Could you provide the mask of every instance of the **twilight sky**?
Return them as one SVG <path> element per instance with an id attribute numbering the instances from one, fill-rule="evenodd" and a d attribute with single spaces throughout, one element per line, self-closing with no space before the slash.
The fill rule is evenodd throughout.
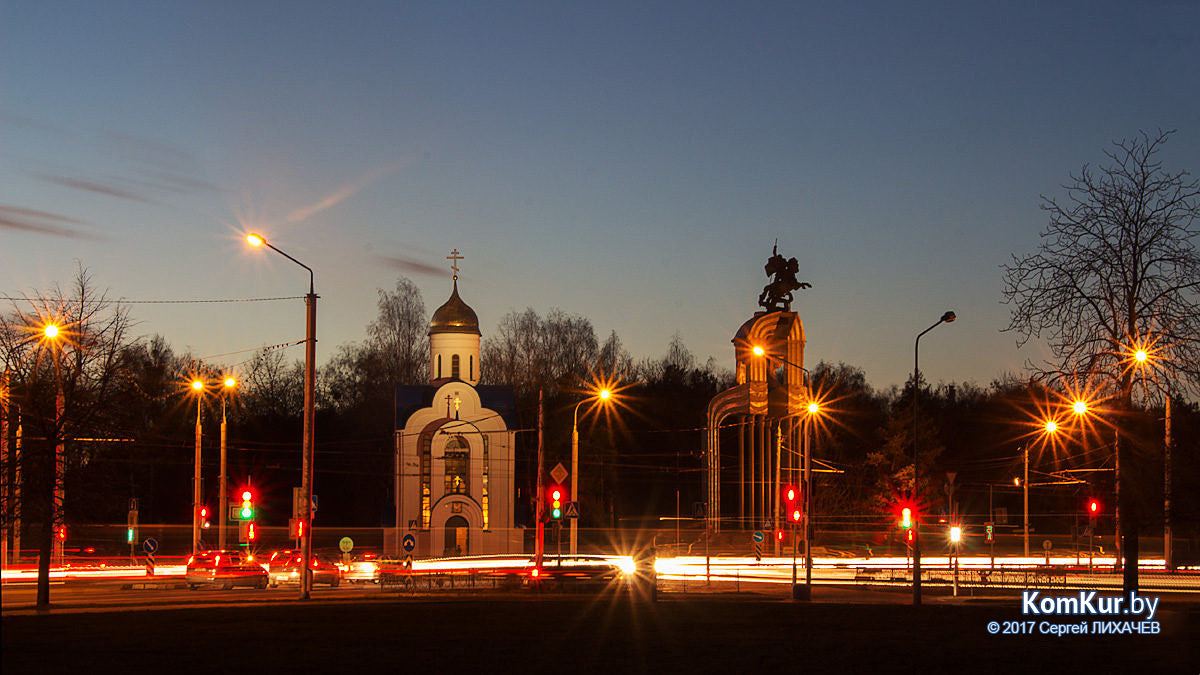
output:
<path id="1" fill-rule="evenodd" d="M 822 359 L 860 365 L 876 387 L 902 382 L 911 368 L 913 336 L 951 308 L 960 320 L 923 338 L 923 368 L 932 380 L 988 381 L 1044 354 L 1036 344 L 1018 352 L 1001 300 L 1001 263 L 1034 247 L 1046 220 L 1038 205 L 1085 162 L 1101 162 L 1106 145 L 1139 129 L 1178 128 L 1162 156 L 1168 168 L 1200 171 L 1200 9 L 1196 2 L 964 3 L 783 3 L 53 2 L 1 0 L 0 5 L 0 294 L 32 292 L 69 280 L 79 259 L 115 298 L 198 299 L 302 295 L 307 274 L 277 254 L 247 250 L 240 232 L 253 229 L 317 270 L 320 363 L 341 343 L 361 339 L 375 312 L 376 291 L 405 273 L 420 285 L 429 313 L 450 294 L 445 255 L 455 246 L 465 254 L 460 292 L 479 314 L 485 337 L 510 309 L 556 307 L 591 318 L 601 339 L 615 328 L 635 357 L 661 356 L 675 330 L 698 356 L 732 366 L 730 337 L 755 308 L 772 242 L 800 262 L 800 279 L 814 284 L 793 305 L 806 323 L 809 363 Z M 303 337 L 302 302 L 276 303 L 136 305 L 137 328 L 204 357 Z"/>

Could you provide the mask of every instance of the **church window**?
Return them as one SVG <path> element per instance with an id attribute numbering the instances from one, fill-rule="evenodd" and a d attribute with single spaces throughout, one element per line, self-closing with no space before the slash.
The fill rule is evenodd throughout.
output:
<path id="1" fill-rule="evenodd" d="M 444 494 L 469 494 L 470 480 L 469 455 L 469 445 L 464 437 L 456 435 L 449 440 L 444 450 Z"/>
<path id="2" fill-rule="evenodd" d="M 483 446 L 482 454 L 481 499 L 483 527 L 484 531 L 489 529 L 489 460 L 488 438 L 487 434 L 482 434 Z"/>
<path id="3" fill-rule="evenodd" d="M 431 481 L 430 477 L 431 451 L 431 446 L 429 441 L 423 439 L 422 444 L 420 464 L 421 492 L 421 527 L 427 530 L 430 526 L 431 518 Z"/>
<path id="4" fill-rule="evenodd" d="M 437 357 L 437 363 L 436 368 L 437 374 L 436 379 L 441 379 L 442 375 L 442 356 L 439 354 Z"/>
<path id="5" fill-rule="evenodd" d="M 474 372 L 473 355 L 469 355 L 469 379 L 474 380 Z"/>
<path id="6" fill-rule="evenodd" d="M 460 358 L 458 354 L 452 355 L 451 364 L 451 378 L 460 378 Z"/>

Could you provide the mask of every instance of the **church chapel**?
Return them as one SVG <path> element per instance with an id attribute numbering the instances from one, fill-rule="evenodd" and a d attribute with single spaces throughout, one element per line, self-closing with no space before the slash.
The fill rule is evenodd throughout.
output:
<path id="1" fill-rule="evenodd" d="M 483 366 L 480 357 L 481 332 L 476 312 L 461 299 L 457 283 L 461 256 L 456 249 L 447 258 L 453 261 L 452 296 L 433 313 L 429 329 L 430 360 L 428 385 L 396 385 L 394 478 L 395 526 L 385 539 L 385 554 L 430 557 L 518 553 L 523 551 L 523 530 L 514 526 L 514 432 L 509 430 L 515 416 L 513 387 L 479 385 Z"/>

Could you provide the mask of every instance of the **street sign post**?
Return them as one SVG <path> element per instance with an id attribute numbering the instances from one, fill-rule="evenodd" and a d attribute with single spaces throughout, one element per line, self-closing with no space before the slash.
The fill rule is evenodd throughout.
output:
<path id="1" fill-rule="evenodd" d="M 350 561 L 350 557 L 349 555 L 354 546 L 353 540 L 349 537 L 344 537 L 339 540 L 339 549 L 343 554 L 343 562 L 348 565 Z"/>
<path id="2" fill-rule="evenodd" d="M 561 462 L 558 462 L 550 472 L 550 474 L 556 484 L 557 483 L 562 484 L 569 475 L 567 471 Z"/>
<path id="3" fill-rule="evenodd" d="M 578 502 L 571 501 L 567 503 L 565 511 L 565 518 L 579 518 L 579 509 Z"/>
<path id="4" fill-rule="evenodd" d="M 155 567 L 154 554 L 157 550 L 159 545 L 156 539 L 152 538 L 148 538 L 143 541 L 142 546 L 147 555 L 146 567 L 148 576 L 153 576 L 155 572 Z"/>

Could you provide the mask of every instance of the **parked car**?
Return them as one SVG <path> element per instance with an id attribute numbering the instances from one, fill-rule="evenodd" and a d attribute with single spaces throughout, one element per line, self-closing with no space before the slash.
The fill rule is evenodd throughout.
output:
<path id="1" fill-rule="evenodd" d="M 273 553 L 268 562 L 268 572 L 271 587 L 275 587 L 281 584 L 296 584 L 300 583 L 302 552 L 294 550 L 283 550 Z M 323 554 L 314 554 L 310 564 L 314 584 L 328 584 L 331 588 L 336 587 L 340 584 L 342 573 L 342 568 L 334 558 Z"/>
<path id="2" fill-rule="evenodd" d="M 256 588 L 266 588 L 268 583 L 267 572 L 263 567 L 240 551 L 209 551 L 199 553 L 189 558 L 186 566 L 185 579 L 189 589 L 194 590 L 202 585 L 211 585 L 226 589 L 230 589 L 236 586 L 244 586 Z"/>

